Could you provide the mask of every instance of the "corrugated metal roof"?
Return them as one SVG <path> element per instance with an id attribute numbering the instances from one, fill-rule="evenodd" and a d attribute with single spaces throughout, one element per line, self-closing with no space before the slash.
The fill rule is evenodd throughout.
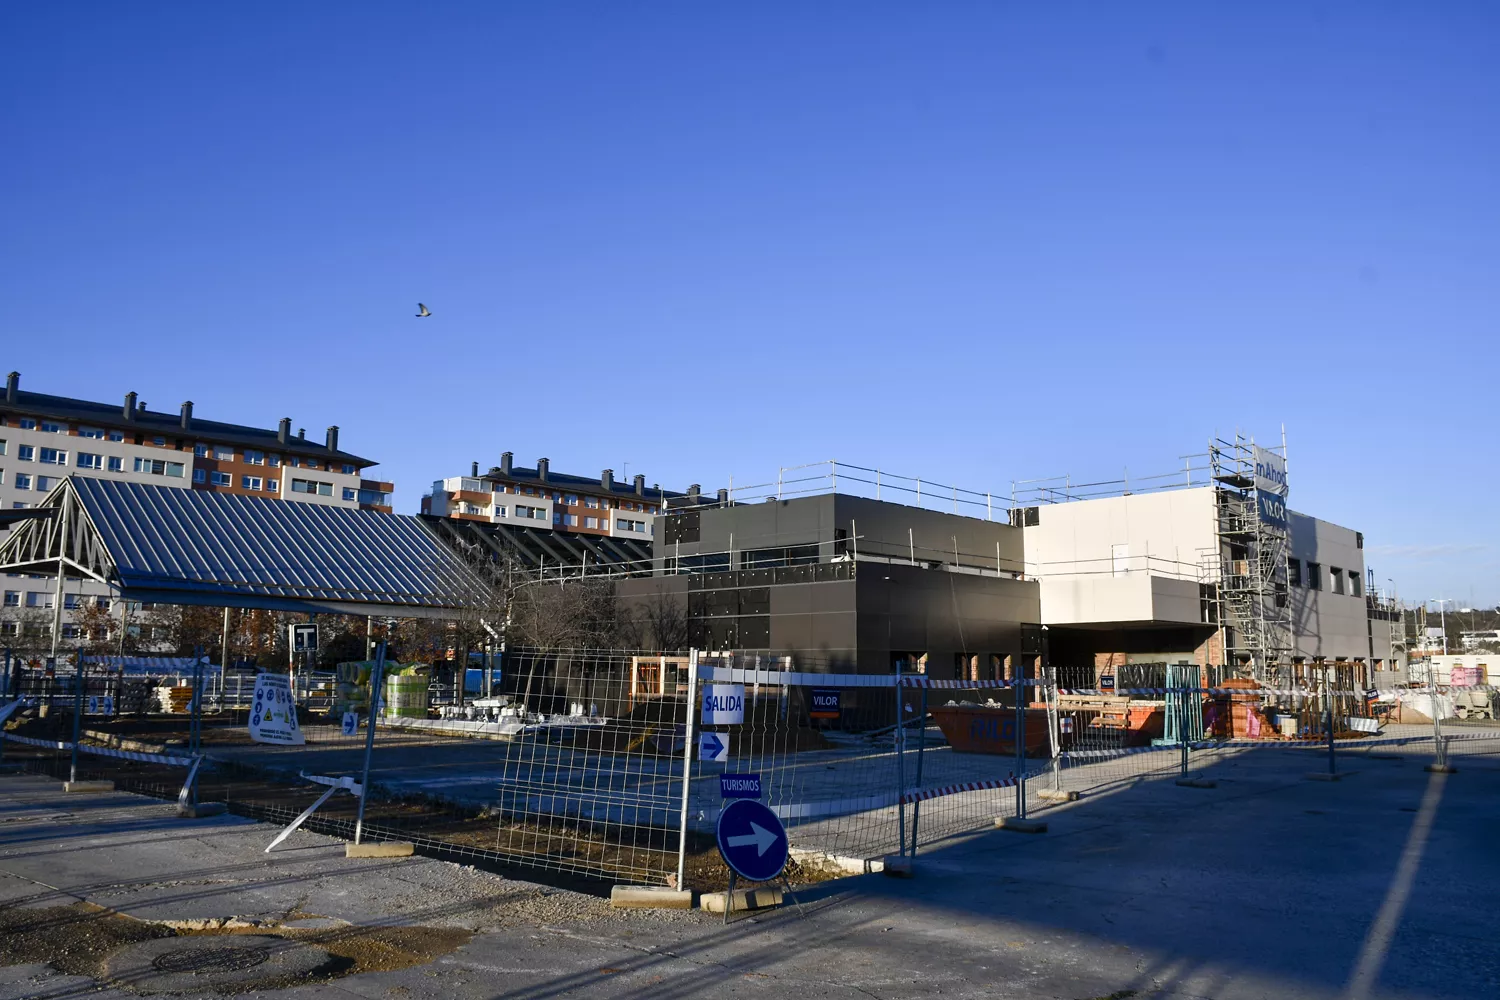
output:
<path id="1" fill-rule="evenodd" d="M 463 560 L 413 517 L 332 506 L 74 476 L 70 481 L 115 565 L 120 585 L 128 591 L 168 591 L 433 608 L 464 608 L 481 603 L 487 586 Z"/>

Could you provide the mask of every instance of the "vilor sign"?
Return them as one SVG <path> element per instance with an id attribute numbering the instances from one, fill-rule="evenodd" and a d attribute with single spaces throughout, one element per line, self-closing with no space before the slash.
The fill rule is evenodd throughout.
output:
<path id="1" fill-rule="evenodd" d="M 705 725 L 736 725 L 744 723 L 744 686 L 740 684 L 709 684 L 703 690 L 701 722 Z"/>

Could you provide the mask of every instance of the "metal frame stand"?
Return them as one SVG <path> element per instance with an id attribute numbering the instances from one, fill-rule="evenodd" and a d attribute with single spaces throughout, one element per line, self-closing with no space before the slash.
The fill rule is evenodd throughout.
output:
<path id="1" fill-rule="evenodd" d="M 386 657 L 386 642 L 382 639 L 377 648 L 375 662 L 370 681 L 371 687 L 367 720 L 367 738 L 360 785 L 360 792 L 354 836 L 354 844 L 362 843 L 363 822 L 368 794 L 370 772 L 377 717 L 379 712 L 381 687 Z M 309 812 L 316 808 L 316 803 Z"/>

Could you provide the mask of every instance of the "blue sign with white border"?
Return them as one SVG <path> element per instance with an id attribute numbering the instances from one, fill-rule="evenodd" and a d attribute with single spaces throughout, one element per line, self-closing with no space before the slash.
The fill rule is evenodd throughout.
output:
<path id="1" fill-rule="evenodd" d="M 710 762 L 718 762 L 726 760 L 729 755 L 729 744 L 727 735 L 711 732 L 704 732 L 699 734 L 699 760 Z"/>
<path id="2" fill-rule="evenodd" d="M 720 775 L 721 797 L 725 799 L 761 799 L 761 782 L 759 773 L 725 773 Z"/>
<path id="3" fill-rule="evenodd" d="M 737 799 L 725 806 L 719 817 L 716 829 L 716 838 L 721 855 L 728 866 L 741 877 L 754 882 L 770 881 L 781 875 L 788 859 L 789 846 L 785 830 L 780 820 L 771 809 L 758 801 L 750 799 Z"/>

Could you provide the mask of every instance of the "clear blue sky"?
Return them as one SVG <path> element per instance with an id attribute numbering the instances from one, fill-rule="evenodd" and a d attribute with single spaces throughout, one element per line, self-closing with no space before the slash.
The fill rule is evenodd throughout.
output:
<path id="1" fill-rule="evenodd" d="M 133 388 L 156 408 L 194 398 L 200 415 L 272 426 L 284 414 L 313 433 L 338 422 L 347 448 L 380 460 L 406 511 L 433 479 L 497 461 L 502 449 L 584 474 L 624 464 L 669 488 L 772 475 L 778 465 L 832 458 L 999 491 L 1017 477 L 1164 472 L 1218 431 L 1290 436 L 1292 506 L 1366 532 L 1371 566 L 1405 595 L 1500 601 L 1496 417 L 1500 394 L 1500 7 L 1492 3 L 1051 4 L 701 3 L 10 3 L 0 10 L 8 47 L 0 71 L 6 153 L 0 160 L 0 366 L 22 370 L 27 388 L 110 400 Z"/>

